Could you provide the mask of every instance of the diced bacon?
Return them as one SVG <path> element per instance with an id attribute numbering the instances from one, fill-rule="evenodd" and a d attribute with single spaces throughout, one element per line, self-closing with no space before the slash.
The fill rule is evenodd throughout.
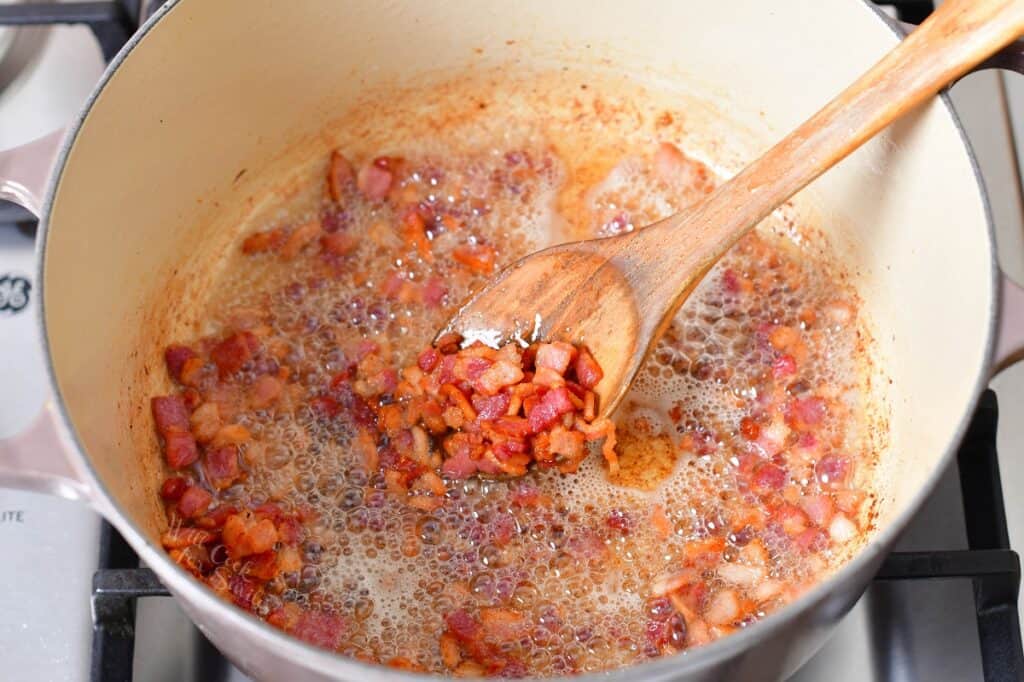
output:
<path id="1" fill-rule="evenodd" d="M 364 197 L 372 201 L 380 201 L 388 195 L 393 181 L 393 176 L 390 171 L 374 163 L 363 165 L 359 171 L 357 179 L 357 187 Z"/>
<path id="2" fill-rule="evenodd" d="M 334 150 L 331 154 L 327 175 L 327 185 L 328 193 L 333 201 L 340 202 L 354 185 L 355 181 L 355 173 L 348 159 L 338 150 Z"/>
<path id="3" fill-rule="evenodd" d="M 225 522 L 222 534 L 223 541 L 229 552 L 234 559 L 240 559 L 255 554 L 259 554 L 272 549 L 279 538 L 274 522 L 269 519 L 258 520 L 244 515 L 236 514 L 228 518 Z"/>
<path id="4" fill-rule="evenodd" d="M 580 462 L 586 455 L 584 444 L 585 435 L 578 431 L 571 431 L 562 427 L 556 427 L 550 433 L 550 451 L 558 457 L 559 470 L 563 473 L 573 473 L 578 467 Z"/>
<path id="5" fill-rule="evenodd" d="M 479 638 L 481 629 L 480 623 L 475 620 L 468 612 L 463 609 L 458 609 L 445 615 L 444 619 L 450 633 L 459 640 L 465 642 L 469 642 L 474 641 Z"/>
<path id="6" fill-rule="evenodd" d="M 722 563 L 717 570 L 718 575 L 725 581 L 744 588 L 754 588 L 765 576 L 765 572 L 762 568 L 733 563 Z"/>
<path id="7" fill-rule="evenodd" d="M 212 502 L 212 495 L 206 490 L 196 485 L 192 485 L 185 490 L 178 501 L 177 506 L 177 510 L 180 515 L 186 518 L 194 518 L 203 514 L 209 507 Z"/>
<path id="8" fill-rule="evenodd" d="M 774 378 L 779 379 L 793 376 L 796 372 L 796 362 L 793 356 L 787 354 L 777 357 L 772 364 L 772 374 Z"/>
<path id="9" fill-rule="evenodd" d="M 833 454 L 829 454 L 821 458 L 815 468 L 816 475 L 820 483 L 824 486 L 834 488 L 841 487 L 848 477 L 850 467 L 848 458 Z"/>
<path id="10" fill-rule="evenodd" d="M 755 469 L 752 484 L 755 491 L 761 494 L 765 494 L 779 490 L 785 485 L 788 480 L 788 475 L 786 471 L 780 467 L 769 462 L 765 462 L 758 465 Z"/>
<path id="11" fill-rule="evenodd" d="M 750 441 L 756 441 L 760 434 L 760 427 L 759 422 L 748 416 L 742 418 L 740 422 L 740 432 L 744 439 Z"/>
<path id="12" fill-rule="evenodd" d="M 494 248 L 488 245 L 476 244 L 471 245 L 461 245 L 455 248 L 452 253 L 453 258 L 459 263 L 478 273 L 484 274 L 488 274 L 493 271 L 496 260 L 496 252 Z"/>
<path id="13" fill-rule="evenodd" d="M 407 212 L 402 221 L 402 225 L 401 230 L 403 238 L 406 244 L 414 248 L 420 257 L 429 262 L 432 262 L 433 258 L 431 250 L 431 243 L 426 233 L 426 222 L 419 212 L 414 209 Z"/>
<path id="14" fill-rule="evenodd" d="M 472 460 L 467 453 L 461 453 L 445 459 L 442 465 L 442 472 L 449 478 L 456 480 L 463 480 L 475 474 L 479 469 L 479 460 Z"/>
<path id="15" fill-rule="evenodd" d="M 322 418 L 332 418 L 337 416 L 340 412 L 341 408 L 338 402 L 333 398 L 329 396 L 318 396 L 311 399 L 308 404 L 313 413 Z"/>
<path id="16" fill-rule="evenodd" d="M 811 521 L 819 527 L 824 528 L 828 527 L 834 512 L 834 505 L 832 499 L 826 495 L 807 495 L 801 500 L 800 505 Z"/>
<path id="17" fill-rule="evenodd" d="M 422 299 L 425 306 L 429 309 L 433 309 L 440 308 L 443 304 L 448 293 L 448 288 L 440 277 L 432 276 L 425 281 L 422 288 Z"/>
<path id="18" fill-rule="evenodd" d="M 449 670 L 453 670 L 462 662 L 462 657 L 457 640 L 454 635 L 447 632 L 442 634 L 439 640 L 439 648 L 442 661 Z"/>
<path id="19" fill-rule="evenodd" d="M 486 395 L 494 395 L 504 387 L 516 384 L 523 380 L 524 374 L 520 367 L 506 361 L 498 361 L 483 371 L 474 383 L 475 387 Z"/>
<path id="20" fill-rule="evenodd" d="M 237 508 L 231 505 L 222 504 L 217 507 L 209 511 L 205 514 L 195 519 L 194 523 L 198 526 L 208 530 L 220 530 L 229 516 L 238 513 Z"/>
<path id="21" fill-rule="evenodd" d="M 867 497 L 863 490 L 839 490 L 834 493 L 836 507 L 847 514 L 856 516 L 858 513 L 862 504 Z"/>
<path id="22" fill-rule="evenodd" d="M 347 256 L 355 251 L 359 244 L 358 238 L 349 232 L 340 230 L 326 234 L 320 238 L 321 247 L 325 253 L 340 257 Z"/>
<path id="23" fill-rule="evenodd" d="M 795 344 L 799 341 L 799 332 L 792 327 L 781 325 L 773 328 L 769 334 L 768 338 L 769 342 L 774 349 L 781 352 L 786 352 Z"/>
<path id="24" fill-rule="evenodd" d="M 662 505 L 658 504 L 654 504 L 651 511 L 651 523 L 659 538 L 664 540 L 671 536 L 673 530 L 672 525 Z"/>
<path id="25" fill-rule="evenodd" d="M 191 430 L 196 439 L 199 443 L 208 443 L 214 438 L 222 426 L 218 405 L 213 402 L 207 402 L 198 406 L 191 416 L 190 423 Z"/>
<path id="26" fill-rule="evenodd" d="M 571 537 L 569 539 L 566 545 L 568 552 L 578 559 L 585 560 L 599 559 L 603 557 L 607 550 L 605 543 L 597 533 L 584 527 Z"/>
<path id="27" fill-rule="evenodd" d="M 779 523 L 784 533 L 789 536 L 794 536 L 807 529 L 808 519 L 802 510 L 795 506 L 787 503 L 782 505 L 774 511 L 772 516 L 773 520 Z"/>
<path id="28" fill-rule="evenodd" d="M 259 339 L 249 331 L 243 331 L 232 334 L 214 346 L 210 353 L 211 358 L 218 368 L 221 378 L 225 378 L 239 371 L 248 361 L 252 359 L 259 348 Z"/>
<path id="29" fill-rule="evenodd" d="M 417 366 L 424 372 L 432 372 L 441 359 L 441 355 L 437 350 L 431 347 L 428 347 L 421 352 L 417 359 Z"/>
<path id="30" fill-rule="evenodd" d="M 829 542 L 829 536 L 823 531 L 816 528 L 809 528 L 794 536 L 793 542 L 797 549 L 804 553 L 818 552 L 826 548 Z"/>
<path id="31" fill-rule="evenodd" d="M 740 614 L 740 610 L 739 599 L 733 590 L 724 589 L 712 596 L 704 613 L 705 619 L 710 623 L 714 625 L 726 625 L 736 621 Z"/>
<path id="32" fill-rule="evenodd" d="M 190 347 L 182 345 L 172 344 L 167 347 L 164 354 L 165 362 L 169 373 L 173 379 L 180 382 L 182 369 L 187 361 L 198 356 Z"/>
<path id="33" fill-rule="evenodd" d="M 318 647 L 333 650 L 338 649 L 343 643 L 343 639 L 348 627 L 346 621 L 342 616 L 324 611 L 312 609 L 302 612 L 291 632 L 294 636 Z"/>
<path id="34" fill-rule="evenodd" d="M 284 384 L 279 378 L 269 375 L 261 375 L 252 385 L 249 395 L 252 406 L 257 409 L 261 409 L 269 406 L 276 402 L 283 392 Z"/>
<path id="35" fill-rule="evenodd" d="M 561 342 L 555 342 L 553 343 L 542 343 L 537 346 L 535 360 L 536 368 L 544 367 L 552 369 L 560 375 L 564 375 L 568 369 L 570 364 L 576 355 L 577 351 L 572 345 Z"/>
<path id="36" fill-rule="evenodd" d="M 613 508 L 606 517 L 605 521 L 606 525 L 627 535 L 633 528 L 633 523 L 632 519 L 627 511 L 617 508 Z"/>
<path id="37" fill-rule="evenodd" d="M 217 537 L 216 533 L 196 528 L 180 527 L 167 530 L 161 536 L 161 544 L 166 549 L 179 549 L 194 545 L 206 544 L 214 541 Z"/>
<path id="38" fill-rule="evenodd" d="M 183 468 L 191 465 L 198 459 L 199 453 L 195 438 L 188 431 L 171 431 L 164 436 L 164 451 L 167 464 L 172 468 Z"/>
<path id="39" fill-rule="evenodd" d="M 814 396 L 792 400 L 787 406 L 786 419 L 787 423 L 793 428 L 801 431 L 805 431 L 821 423 L 826 414 L 826 408 L 824 400 Z"/>
<path id="40" fill-rule="evenodd" d="M 249 254 L 265 252 L 279 249 L 284 242 L 287 236 L 285 230 L 281 228 L 277 228 L 268 231 L 258 232 L 248 236 L 243 242 L 242 247 L 243 253 Z"/>
<path id="41" fill-rule="evenodd" d="M 499 642 L 513 642 L 528 634 L 531 628 L 529 620 L 522 614 L 512 609 L 497 607 L 485 607 L 480 609 L 480 623 L 485 637 L 492 641 Z"/>
<path id="42" fill-rule="evenodd" d="M 189 485 L 186 478 L 178 476 L 173 476 L 166 479 L 161 486 L 160 493 L 161 498 L 167 501 L 178 501 Z"/>
<path id="43" fill-rule="evenodd" d="M 473 406 L 477 413 L 479 419 L 488 420 L 493 420 L 505 415 L 511 400 L 511 395 L 507 392 L 501 392 L 489 397 L 484 395 L 474 394 L 471 399 Z"/>
<path id="44" fill-rule="evenodd" d="M 387 299 L 392 300 L 397 299 L 405 282 L 400 273 L 392 270 L 385 276 L 380 285 L 380 291 Z"/>
<path id="45" fill-rule="evenodd" d="M 204 470 L 211 485 L 217 490 L 221 490 L 231 486 L 240 475 L 238 459 L 238 448 L 234 445 L 227 445 L 214 448 L 207 452 L 204 459 Z"/>
<path id="46" fill-rule="evenodd" d="M 587 389 L 592 389 L 597 386 L 603 377 L 603 371 L 587 348 L 581 348 L 576 359 L 575 368 L 576 379 L 580 385 Z"/>
<path id="47" fill-rule="evenodd" d="M 532 383 L 538 386 L 543 386 L 549 388 L 558 388 L 567 385 L 564 377 L 554 369 L 547 367 L 538 367 L 532 379 Z"/>
<path id="48" fill-rule="evenodd" d="M 229 424 L 220 428 L 215 435 L 211 442 L 212 447 L 221 447 L 227 445 L 240 445 L 249 442 L 252 437 L 250 432 L 243 426 L 239 424 Z"/>
<path id="49" fill-rule="evenodd" d="M 316 240 L 324 233 L 321 225 L 319 219 L 315 219 L 302 224 L 294 229 L 288 237 L 280 249 L 280 253 L 283 258 L 290 259 L 294 258 L 309 244 Z"/>
<path id="50" fill-rule="evenodd" d="M 532 432 L 538 433 L 551 426 L 561 415 L 574 411 L 574 406 L 569 397 L 568 389 L 558 388 L 547 391 L 539 402 L 527 415 Z"/>
<path id="51" fill-rule="evenodd" d="M 151 401 L 151 408 L 158 432 L 163 435 L 176 431 L 189 431 L 189 412 L 181 396 L 168 396 L 154 397 Z"/>

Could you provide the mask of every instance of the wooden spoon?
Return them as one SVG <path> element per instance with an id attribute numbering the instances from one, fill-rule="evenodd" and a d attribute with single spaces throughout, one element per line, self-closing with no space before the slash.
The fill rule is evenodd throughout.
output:
<path id="1" fill-rule="evenodd" d="M 1024 32 L 1024 0 L 947 0 L 923 24 L 842 93 L 749 166 L 694 207 L 641 229 L 612 237 L 563 244 L 534 253 L 506 268 L 466 301 L 436 339 L 453 333 L 494 346 L 510 341 L 561 340 L 587 344 L 605 373 L 597 388 L 601 415 L 609 415 L 622 399 L 651 349 L 694 287 L 730 247 L 782 203 L 896 119 L 903 116 Z"/>

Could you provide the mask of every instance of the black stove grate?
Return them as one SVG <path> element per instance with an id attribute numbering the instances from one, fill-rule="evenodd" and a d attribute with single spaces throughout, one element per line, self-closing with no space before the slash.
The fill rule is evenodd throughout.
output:
<path id="1" fill-rule="evenodd" d="M 875 580 L 971 579 L 973 583 L 981 654 L 986 682 L 1024 681 L 1024 655 L 1017 606 L 1021 572 L 1017 554 L 1010 550 L 995 442 L 998 410 L 995 394 L 987 390 L 982 396 L 968 432 L 960 448 L 958 460 L 969 549 L 956 551 L 900 552 L 891 554 L 884 562 Z M 136 599 L 169 594 L 150 569 L 140 568 L 137 556 L 116 531 L 104 523 L 99 570 L 94 574 L 92 597 L 94 631 L 91 679 L 95 682 L 131 682 L 134 653 Z M 73 24 L 88 26 L 97 38 L 105 59 L 110 60 L 137 28 L 144 12 L 142 0 L 110 0 L 103 2 L 39 2 L 0 6 L 0 25 L 40 25 Z M 877 1 L 879 5 L 892 7 L 900 20 L 917 24 L 933 10 L 932 0 Z M 24 229 L 34 229 L 34 219 L 21 209 L 0 200 L 0 224 L 17 224 Z"/>

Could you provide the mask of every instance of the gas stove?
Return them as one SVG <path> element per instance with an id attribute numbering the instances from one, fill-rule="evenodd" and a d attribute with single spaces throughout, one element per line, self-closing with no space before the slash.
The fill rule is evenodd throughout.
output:
<path id="1" fill-rule="evenodd" d="M 923 509 L 903 535 L 876 580 L 823 649 L 792 678 L 792 682 L 1006 681 L 1024 679 L 1018 606 L 1020 565 L 1010 546 L 1024 546 L 1024 504 L 1002 496 L 1024 484 L 1024 458 L 1017 456 L 1024 445 L 1024 362 L 995 377 L 982 399 L 958 456 Z M 199 633 L 115 531 L 83 505 L 34 494 L 0 490 L 0 611 L 0 650 L 5 654 L 0 679 L 16 682 L 45 680 L 242 682 L 246 680 Z M 101 74 L 104 65 L 148 13 L 144 0 L 64 3 L 0 0 L 0 149 L 26 142 L 69 122 Z M 952 97 L 977 155 L 989 193 L 1003 268 L 1019 282 L 1024 282 L 1024 78 L 988 72 L 969 77 L 952 88 Z M 0 438 L 20 430 L 40 408 L 44 393 L 43 359 L 35 335 L 33 220 L 26 212 L 0 201 L 0 348 L 9 380 L 0 391 Z M 905 21 L 920 22 L 933 8 L 928 0 L 889 3 L 889 10 Z"/>

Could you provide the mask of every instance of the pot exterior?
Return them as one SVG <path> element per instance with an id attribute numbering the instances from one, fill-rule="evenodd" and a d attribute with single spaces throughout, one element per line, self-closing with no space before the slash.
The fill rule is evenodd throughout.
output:
<path id="1" fill-rule="evenodd" d="M 870 9 L 856 0 L 710 3 L 643 3 L 626 8 L 613 2 L 348 3 L 296 0 L 286 10 L 271 0 L 178 0 L 167 3 L 115 60 L 67 143 L 46 203 L 40 250 L 44 332 L 62 420 L 95 501 L 218 648 L 253 678 L 266 680 L 415 679 L 419 677 L 355 662 L 295 641 L 218 598 L 169 560 L 157 541 L 165 519 L 155 490 L 163 474 L 145 398 L 165 388 L 158 350 L 167 339 L 185 337 L 196 315 L 189 307 L 211 280 L 216 258 L 233 240 L 242 199 L 268 189 L 258 183 L 293 159 L 267 153 L 290 148 L 300 155 L 323 154 L 330 144 L 320 125 L 357 99 L 364 88 L 437 72 L 564 60 L 615 68 L 658 84 L 682 82 L 727 114 L 720 117 L 752 140 L 731 161 L 747 161 L 891 48 L 897 39 Z M 832 250 L 842 255 L 878 329 L 879 364 L 874 388 L 891 429 L 881 463 L 877 530 L 867 546 L 835 575 L 763 623 L 688 653 L 601 676 L 605 679 L 769 680 L 785 678 L 816 650 L 866 587 L 888 548 L 948 463 L 986 371 L 991 333 L 994 273 L 985 201 L 971 161 L 948 105 L 937 101 L 875 140 L 797 197 L 793 206 L 799 217 L 821 224 Z M 339 30 L 360 40 L 338 40 Z"/>

